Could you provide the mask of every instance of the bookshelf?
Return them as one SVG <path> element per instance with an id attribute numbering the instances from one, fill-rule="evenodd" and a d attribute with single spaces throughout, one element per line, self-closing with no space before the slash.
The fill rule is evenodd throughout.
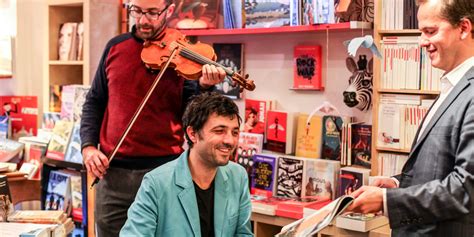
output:
<path id="1" fill-rule="evenodd" d="M 435 98 L 439 93 L 439 91 L 416 90 L 406 89 L 388 89 L 382 88 L 382 72 L 381 67 L 383 59 L 381 59 L 374 57 L 373 98 L 373 107 L 372 111 L 373 119 L 372 135 L 373 133 L 372 144 L 372 164 L 371 175 L 378 175 L 379 161 L 378 159 L 379 153 L 386 153 L 408 155 L 411 151 L 408 149 L 399 149 L 380 147 L 377 144 L 379 126 L 378 121 L 379 117 L 380 99 L 382 95 L 387 94 L 415 95 L 419 95 L 423 98 Z M 378 48 L 381 49 L 381 41 L 384 36 L 418 36 L 422 33 L 417 29 L 410 29 L 390 30 L 382 29 L 382 7 L 382 1 L 375 1 L 374 32 L 374 40 L 377 44 Z"/>
<path id="2" fill-rule="evenodd" d="M 41 81 L 43 106 L 40 111 L 48 111 L 49 107 L 50 85 L 61 85 L 76 84 L 89 85 L 94 75 L 104 48 L 106 44 L 111 38 L 119 33 L 119 11 L 120 7 L 116 0 L 47 0 L 45 3 L 45 20 L 44 24 L 47 31 L 44 35 L 43 56 L 43 78 Z M 59 33 L 61 24 L 67 22 L 83 22 L 84 26 L 83 47 L 83 60 L 74 60 L 60 61 L 58 52 L 59 46 Z M 93 214 L 94 206 L 94 198 L 95 194 L 93 189 L 86 188 L 82 191 L 87 193 L 88 205 L 88 223 L 94 223 L 94 218 Z M 45 165 L 53 167 L 71 168 L 77 170 L 82 170 L 82 165 L 78 164 L 68 164 L 49 160 L 45 160 Z M 94 225 L 87 225 L 88 236 L 94 236 Z M 92 182 L 92 178 L 88 176 L 87 181 L 88 183 Z M 87 176 L 83 173 L 83 177 Z"/>

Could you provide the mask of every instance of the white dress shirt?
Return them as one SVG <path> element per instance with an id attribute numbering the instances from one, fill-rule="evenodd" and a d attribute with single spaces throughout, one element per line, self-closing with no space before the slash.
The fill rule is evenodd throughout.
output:
<path id="1" fill-rule="evenodd" d="M 469 70 L 474 66 L 474 57 L 470 57 L 454 69 L 442 76 L 440 80 L 441 84 L 441 89 L 439 97 L 430 109 L 426 117 L 421 126 L 420 130 L 418 134 L 417 141 L 418 142 L 423 133 L 425 129 L 440 106 L 443 102 L 448 96 L 452 90 L 467 72 Z M 386 188 L 382 188 L 383 192 L 383 212 L 386 217 L 388 214 Z M 392 178 L 395 182 L 398 188 L 399 184 L 399 180 Z"/>

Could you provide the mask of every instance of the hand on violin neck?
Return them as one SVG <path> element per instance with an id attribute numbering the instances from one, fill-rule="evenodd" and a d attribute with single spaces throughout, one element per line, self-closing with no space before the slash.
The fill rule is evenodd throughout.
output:
<path id="1" fill-rule="evenodd" d="M 219 83 L 223 81 L 226 75 L 225 71 L 222 68 L 207 64 L 202 66 L 202 76 L 199 80 L 199 84 L 201 88 L 206 89 L 210 88 L 210 87 Z"/>

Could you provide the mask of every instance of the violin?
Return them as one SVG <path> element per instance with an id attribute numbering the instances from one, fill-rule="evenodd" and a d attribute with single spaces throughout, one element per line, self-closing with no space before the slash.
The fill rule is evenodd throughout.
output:
<path id="1" fill-rule="evenodd" d="M 196 80 L 200 78 L 202 74 L 202 65 L 207 64 L 222 68 L 227 75 L 231 77 L 233 81 L 239 84 L 242 88 L 252 91 L 256 88 L 253 80 L 248 80 L 249 75 L 247 74 L 243 76 L 239 73 L 232 70 L 216 62 L 215 63 L 216 57 L 213 49 L 210 45 L 198 42 L 194 44 L 192 44 L 186 39 L 184 35 L 177 30 L 168 27 L 161 36 L 154 40 L 145 42 L 141 54 L 141 59 L 149 69 L 163 69 L 163 65 L 170 60 L 169 67 L 174 68 L 177 73 L 184 78 L 190 80 Z M 172 51 L 176 51 L 175 55 L 171 56 Z"/>

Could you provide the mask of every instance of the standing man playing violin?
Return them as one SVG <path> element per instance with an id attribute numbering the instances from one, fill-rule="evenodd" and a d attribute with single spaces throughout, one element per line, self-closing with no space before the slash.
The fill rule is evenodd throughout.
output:
<path id="1" fill-rule="evenodd" d="M 83 161 L 88 173 L 101 179 L 96 188 L 96 197 L 95 216 L 98 236 L 118 236 L 120 230 L 127 218 L 127 210 L 133 201 L 145 173 L 178 157 L 183 151 L 182 146 L 184 142 L 181 118 L 187 101 L 192 95 L 211 90 L 215 84 L 223 81 L 225 74 L 223 69 L 210 65 L 204 65 L 202 69 L 202 77 L 195 81 L 189 81 L 179 77 L 173 69 L 167 69 L 131 130 L 125 138 L 114 159 L 109 163 L 108 158 L 127 126 L 137 108 L 159 72 L 147 70 L 140 57 L 144 41 L 159 38 L 166 30 L 167 20 L 172 14 L 175 7 L 171 0 L 130 0 L 129 13 L 136 21 L 131 33 L 120 35 L 110 40 L 105 49 L 84 105 L 81 123 L 81 133 Z"/>

